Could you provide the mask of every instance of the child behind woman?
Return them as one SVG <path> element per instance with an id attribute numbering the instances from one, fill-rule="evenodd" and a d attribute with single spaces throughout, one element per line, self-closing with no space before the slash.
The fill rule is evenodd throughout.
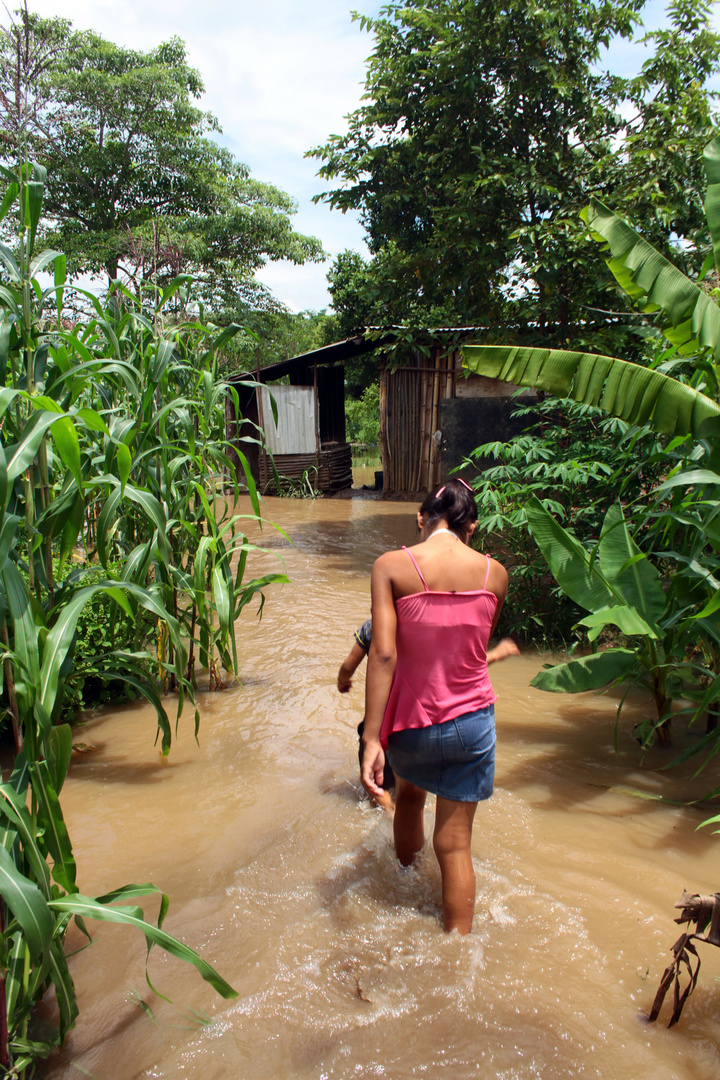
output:
<path id="1" fill-rule="evenodd" d="M 372 622 L 369 618 L 354 634 L 354 643 L 350 652 L 339 669 L 337 681 L 338 690 L 342 693 L 348 692 L 352 684 L 352 677 L 360 664 L 367 655 L 370 649 L 372 629 Z M 394 805 L 390 790 L 395 788 L 395 778 L 390 766 L 386 765 L 383 781 L 383 794 L 375 800 L 388 813 L 392 812 Z M 358 755 L 360 765 L 362 769 L 364 718 L 357 728 L 359 743 Z"/>

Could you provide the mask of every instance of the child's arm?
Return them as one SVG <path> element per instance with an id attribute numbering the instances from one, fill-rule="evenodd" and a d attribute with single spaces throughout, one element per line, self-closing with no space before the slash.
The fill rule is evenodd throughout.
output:
<path id="1" fill-rule="evenodd" d="M 486 659 L 488 665 L 514 655 L 519 655 L 520 651 L 515 642 L 510 638 L 503 638 L 496 647 L 488 651 Z"/>
<path id="2" fill-rule="evenodd" d="M 351 651 L 343 662 L 338 672 L 337 685 L 338 689 L 341 693 L 345 693 L 350 690 L 352 683 L 352 677 L 357 668 L 367 654 L 363 649 L 356 641 L 352 647 Z"/>

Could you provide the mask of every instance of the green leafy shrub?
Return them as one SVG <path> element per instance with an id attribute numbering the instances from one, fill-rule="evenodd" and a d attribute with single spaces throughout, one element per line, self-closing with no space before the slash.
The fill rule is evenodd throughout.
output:
<path id="1" fill-rule="evenodd" d="M 547 510 L 572 527 L 580 542 L 597 535 L 609 507 L 619 498 L 630 502 L 656 485 L 668 460 L 661 457 L 661 439 L 647 428 L 634 427 L 593 407 L 547 398 L 530 406 L 519 406 L 511 416 L 532 422 L 521 435 L 507 442 L 490 442 L 477 447 L 462 466 L 476 466 L 480 459 L 495 459 L 497 464 L 484 470 L 473 482 L 479 513 L 478 543 L 498 553 L 511 572 L 508 597 L 499 626 L 504 633 L 547 646 L 568 645 L 584 637 L 584 632 L 574 628 L 584 613 L 555 582 L 528 526 L 526 507 L 531 497 L 536 496 Z"/>
<path id="2" fill-rule="evenodd" d="M 379 404 L 379 382 L 375 382 L 365 389 L 360 400 L 350 397 L 346 399 L 345 407 L 346 411 L 346 434 L 349 442 L 358 442 L 368 446 L 377 446 L 379 442 L 380 423 Z"/>
<path id="3" fill-rule="evenodd" d="M 61 716 L 70 723 L 77 713 L 106 703 L 137 699 L 139 695 L 134 687 L 116 678 L 108 663 L 109 657 L 117 651 L 135 654 L 140 672 L 146 669 L 149 680 L 153 676 L 158 665 L 150 650 L 157 649 L 157 620 L 141 609 L 133 619 L 104 592 L 96 592 L 85 605 L 78 620 L 73 651 L 73 667 L 66 680 Z M 82 583 L 88 585 L 95 584 L 105 576 L 99 566 L 82 570 Z M 119 576 L 120 564 L 109 564 L 110 577 Z"/>

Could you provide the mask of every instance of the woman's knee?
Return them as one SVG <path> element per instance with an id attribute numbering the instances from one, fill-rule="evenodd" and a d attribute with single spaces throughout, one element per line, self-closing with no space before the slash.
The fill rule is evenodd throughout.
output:
<path id="1" fill-rule="evenodd" d="M 471 849 L 470 838 L 462 835 L 453 833 L 448 830 L 443 830 L 439 832 L 436 829 L 433 835 L 433 848 L 438 859 L 441 863 L 450 858 L 463 855 L 469 858 Z"/>
<path id="2" fill-rule="evenodd" d="M 438 859 L 448 858 L 454 855 L 466 854 L 470 856 L 473 822 L 476 804 L 464 803 L 455 803 L 438 798 L 435 827 L 433 837 L 433 846 Z"/>

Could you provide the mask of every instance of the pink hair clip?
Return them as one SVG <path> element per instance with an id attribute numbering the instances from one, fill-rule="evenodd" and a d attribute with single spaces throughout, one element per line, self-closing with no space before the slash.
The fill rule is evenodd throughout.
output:
<path id="1" fill-rule="evenodd" d="M 460 483 L 470 492 L 474 495 L 472 487 L 462 478 L 458 477 L 457 480 Z M 435 494 L 435 498 L 440 498 L 445 490 L 446 485 L 442 485 Z"/>

